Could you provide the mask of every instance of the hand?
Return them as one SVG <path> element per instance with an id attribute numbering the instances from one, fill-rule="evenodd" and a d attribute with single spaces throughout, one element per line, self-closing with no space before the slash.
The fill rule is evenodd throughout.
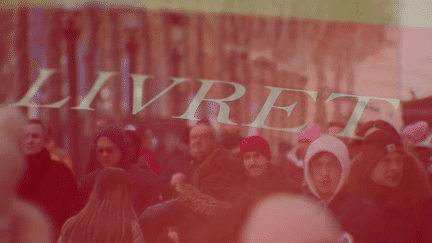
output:
<path id="1" fill-rule="evenodd" d="M 174 174 L 171 179 L 171 185 L 174 186 L 181 183 L 184 183 L 186 179 L 186 176 L 182 173 L 179 172 L 179 173 Z"/>

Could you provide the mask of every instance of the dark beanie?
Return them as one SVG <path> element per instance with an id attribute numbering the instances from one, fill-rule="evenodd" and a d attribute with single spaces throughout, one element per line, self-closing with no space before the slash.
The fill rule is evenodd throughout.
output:
<path id="1" fill-rule="evenodd" d="M 263 137 L 259 136 L 251 136 L 246 138 L 241 142 L 240 147 L 240 155 L 243 159 L 243 155 L 248 152 L 255 151 L 259 152 L 262 154 L 269 160 L 271 159 L 271 154 L 270 147 L 268 143 Z"/>
<path id="2" fill-rule="evenodd" d="M 399 137 L 396 137 L 389 133 L 378 129 L 365 136 L 362 146 L 362 151 L 373 151 L 382 153 L 384 155 L 403 149 L 401 141 Z"/>
<path id="3" fill-rule="evenodd" d="M 97 134 L 96 141 L 96 143 L 98 139 L 102 137 L 106 137 L 108 138 L 119 148 L 123 155 L 123 158 L 126 154 L 126 143 L 125 138 L 126 134 L 125 133 L 121 127 L 117 125 L 109 125 L 105 127 Z"/>
<path id="4" fill-rule="evenodd" d="M 373 128 L 382 130 L 390 135 L 394 136 L 396 138 L 400 139 L 400 135 L 394 126 L 389 123 L 389 122 L 379 119 L 375 120 L 369 121 L 364 124 L 363 125 L 358 127 L 356 131 L 356 135 L 361 137 L 365 137 L 368 131 L 372 130 Z"/>
<path id="5" fill-rule="evenodd" d="M 375 127 L 382 130 L 386 132 L 390 135 L 394 136 L 396 139 L 400 139 L 401 138 L 399 133 L 398 132 L 395 127 L 388 122 L 380 119 L 379 119 L 375 121 Z"/>

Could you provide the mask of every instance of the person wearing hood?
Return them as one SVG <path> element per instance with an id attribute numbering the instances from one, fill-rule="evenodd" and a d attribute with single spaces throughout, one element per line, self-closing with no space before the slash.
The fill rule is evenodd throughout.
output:
<path id="1" fill-rule="evenodd" d="M 158 182 L 156 181 L 144 171 L 136 167 L 131 165 L 131 161 L 127 153 L 126 136 L 124 131 L 119 125 L 108 125 L 97 134 L 95 144 L 97 160 L 100 164 L 102 168 L 117 167 L 126 170 L 130 176 L 133 183 L 133 192 L 134 209 L 138 215 L 148 206 L 161 202 L 162 198 Z M 97 176 L 100 173 L 101 169 L 96 169 L 95 171 L 89 174 L 81 181 L 79 190 L 81 199 L 81 208 L 85 205 L 89 197 Z"/>
<path id="2" fill-rule="evenodd" d="M 284 165 L 284 171 L 286 175 L 290 178 L 303 185 L 304 181 L 304 157 L 307 150 L 308 146 L 320 136 L 321 129 L 319 125 L 315 124 L 311 124 L 299 132 L 297 139 L 297 143 L 292 150 L 290 150 L 285 156 Z"/>
<path id="3" fill-rule="evenodd" d="M 344 143 L 339 139 L 333 136 L 327 135 L 322 135 L 309 146 L 305 156 L 305 181 L 308 188 L 306 196 L 319 202 L 326 210 L 330 210 L 339 222 L 345 231 L 352 235 L 355 242 L 382 242 L 382 236 L 380 233 L 384 226 L 383 220 L 377 207 L 368 199 L 352 193 L 348 191 L 347 183 L 350 173 L 350 161 L 348 149 Z"/>
<path id="4" fill-rule="evenodd" d="M 389 133 L 383 130 L 378 129 L 366 135 L 363 141 L 361 152 L 353 161 L 352 173 L 350 185 L 353 191 L 357 191 L 369 197 L 378 207 L 384 219 L 385 229 L 383 232 L 386 236 L 387 242 L 422 242 L 422 235 L 425 223 L 425 206 L 427 202 L 431 197 L 431 189 L 424 169 L 420 161 L 411 154 L 404 150 L 400 137 L 396 137 Z M 431 238 L 423 240 L 430 243 Z"/>

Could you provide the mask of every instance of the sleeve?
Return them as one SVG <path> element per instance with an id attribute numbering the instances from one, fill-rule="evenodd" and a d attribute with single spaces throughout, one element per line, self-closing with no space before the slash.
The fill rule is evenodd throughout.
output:
<path id="1" fill-rule="evenodd" d="M 179 195 L 179 203 L 183 206 L 190 209 L 195 212 L 209 216 L 214 216 L 224 214 L 231 209 L 231 204 L 227 202 L 219 201 L 212 197 L 201 192 L 196 188 L 193 185 L 180 183 L 175 186 L 175 188 Z"/>
<path id="2" fill-rule="evenodd" d="M 160 239 L 167 239 L 167 227 L 172 226 L 176 226 L 181 219 L 184 214 L 185 210 L 181 210 L 176 198 L 156 205 L 151 206 L 144 210 L 139 219 L 139 224 L 144 235 L 144 239 L 148 242 L 164 242 Z"/>
<path id="3" fill-rule="evenodd" d="M 178 218 L 181 213 L 178 202 L 178 199 L 171 199 L 173 200 L 166 201 L 162 203 L 151 206 L 145 209 L 143 213 L 140 215 L 139 222 L 141 229 L 145 232 L 144 228 L 151 227 L 158 227 L 161 225 L 175 225 L 176 218 Z"/>
<path id="4" fill-rule="evenodd" d="M 246 204 L 239 198 L 234 202 L 230 202 L 220 201 L 211 196 L 205 194 L 190 184 L 180 183 L 175 186 L 175 187 L 179 194 L 178 202 L 181 206 L 181 208 L 188 209 L 188 211 L 193 211 L 209 219 L 208 223 L 210 224 L 209 231 L 213 242 L 229 242 L 237 237 L 237 234 L 240 232 L 243 220 L 243 214 L 246 213 Z M 243 194 L 238 197 L 245 198 Z"/>

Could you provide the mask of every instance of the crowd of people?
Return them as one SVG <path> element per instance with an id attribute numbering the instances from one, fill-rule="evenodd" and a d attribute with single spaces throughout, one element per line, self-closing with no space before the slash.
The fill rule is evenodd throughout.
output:
<path id="1" fill-rule="evenodd" d="M 324 129 L 314 123 L 298 134 L 297 144 L 280 146 L 279 156 L 272 152 L 268 141 L 260 135 L 242 137 L 238 126 L 222 126 L 222 133 L 218 133 L 207 119 L 199 120 L 189 131 L 189 149 L 183 154 L 172 157 L 167 161 L 160 161 L 144 144 L 145 134 L 132 125 L 103 124 L 95 135 L 90 154 L 87 173 L 82 180 L 77 181 L 73 164 L 68 156 L 51 142 L 51 130 L 47 124 L 38 119 L 28 119 L 15 108 L 6 106 L 0 109 L 0 155 L 2 159 L 0 174 L 2 196 L 0 204 L 0 242 L 31 242 L 86 243 L 101 242 L 159 243 L 177 242 L 181 243 L 244 242 L 393 242 L 398 243 L 417 242 L 421 243 L 432 242 L 432 189 L 431 148 L 420 145 L 429 135 L 429 125 L 423 121 L 407 126 L 400 132 L 389 123 L 382 120 L 373 120 L 357 126 L 355 139 L 341 138 L 337 135 L 344 130 L 344 125 L 333 121 Z"/>

